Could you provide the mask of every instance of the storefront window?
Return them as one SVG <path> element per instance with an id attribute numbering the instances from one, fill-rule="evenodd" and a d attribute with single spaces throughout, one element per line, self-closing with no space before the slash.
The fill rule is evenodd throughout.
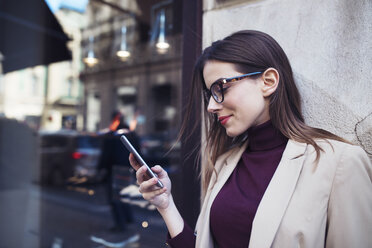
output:
<path id="1" fill-rule="evenodd" d="M 0 177 L 4 179 L 1 184 L 1 202 L 8 202 L 1 208 L 3 224 L 0 233 L 3 247 L 163 247 L 166 236 L 166 227 L 155 208 L 143 199 L 138 190 L 134 173 L 129 164 L 127 150 L 120 142 L 119 135 L 126 135 L 150 166 L 158 164 L 164 167 L 170 175 L 178 171 L 180 158 L 180 145 L 176 141 L 181 122 L 182 22 L 175 17 L 182 11 L 182 0 L 148 1 L 88 1 L 78 6 L 71 6 L 71 1 L 47 1 L 51 10 L 42 2 L 43 13 L 48 13 L 66 38 L 63 44 L 69 51 L 70 60 L 41 62 L 42 76 L 27 78 L 20 65 L 12 71 L 12 78 L 6 74 L 0 77 L 0 134 L 7 133 L 0 136 Z M 31 95 L 7 96 L 5 89 L 13 77 L 25 86 L 31 81 Z M 10 98 L 18 110 L 16 118 L 2 114 Z M 26 23 L 33 23 L 20 13 L 19 18 Z M 11 13 L 16 6 L 10 2 L 7 10 Z M 42 30 L 50 30 L 50 25 Z M 53 42 L 44 46 L 54 46 Z"/>

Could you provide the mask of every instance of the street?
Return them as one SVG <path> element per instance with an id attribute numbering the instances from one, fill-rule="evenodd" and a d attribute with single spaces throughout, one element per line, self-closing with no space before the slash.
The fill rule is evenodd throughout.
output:
<path id="1" fill-rule="evenodd" d="M 40 247 L 50 248 L 73 247 L 139 247 L 144 248 L 165 247 L 166 227 L 157 211 L 153 211 L 133 206 L 134 218 L 134 222 L 127 225 L 126 231 L 118 232 L 112 232 L 108 230 L 113 224 L 109 206 L 106 201 L 105 196 L 104 184 L 81 187 L 68 186 L 61 188 L 41 188 L 34 186 L 32 196 L 34 201 L 39 200 L 39 230 L 29 230 L 32 234 L 39 237 Z M 129 239 L 136 241 L 125 245 L 125 241 Z"/>

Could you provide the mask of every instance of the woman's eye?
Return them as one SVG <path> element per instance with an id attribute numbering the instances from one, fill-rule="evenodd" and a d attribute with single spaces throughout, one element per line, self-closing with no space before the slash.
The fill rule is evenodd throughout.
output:
<path id="1" fill-rule="evenodd" d="M 220 92 L 225 90 L 224 89 L 220 87 L 218 87 L 217 90 L 218 93 L 222 93 Z"/>
<path id="2" fill-rule="evenodd" d="M 222 91 L 225 93 L 230 87 L 231 86 L 227 86 L 223 87 Z"/>

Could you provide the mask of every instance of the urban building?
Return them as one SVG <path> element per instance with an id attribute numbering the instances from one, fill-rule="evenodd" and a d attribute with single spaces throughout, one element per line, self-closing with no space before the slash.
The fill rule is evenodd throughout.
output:
<path id="1" fill-rule="evenodd" d="M 165 136 L 174 135 L 180 123 L 181 94 L 182 38 L 181 22 L 175 20 L 175 16 L 181 11 L 181 1 L 152 1 L 151 5 L 133 1 L 123 1 L 119 6 L 120 0 L 116 3 L 121 9 L 114 8 L 92 0 L 87 9 L 89 23 L 87 27 L 82 30 L 83 59 L 86 65 L 80 76 L 83 83 L 85 100 L 84 105 L 84 128 L 89 131 L 97 131 L 109 125 L 112 111 L 119 110 L 124 114 L 127 123 L 141 135 L 149 134 L 154 135 L 164 133 Z"/>
<path id="2" fill-rule="evenodd" d="M 66 128 L 73 129 L 79 129 L 79 123 L 83 124 L 80 107 L 82 103 L 82 84 L 80 83 L 79 76 L 80 71 L 83 67 L 80 57 L 80 25 L 84 24 L 84 16 L 80 13 L 66 9 L 61 9 L 56 14 L 57 18 L 62 25 L 64 32 L 72 39 L 67 43 L 72 55 L 72 60 L 53 63 L 46 65 L 40 65 L 10 72 L 2 76 L 0 94 L 0 109 L 4 116 L 26 122 L 29 126 L 36 130 L 40 129 L 54 131 Z"/>

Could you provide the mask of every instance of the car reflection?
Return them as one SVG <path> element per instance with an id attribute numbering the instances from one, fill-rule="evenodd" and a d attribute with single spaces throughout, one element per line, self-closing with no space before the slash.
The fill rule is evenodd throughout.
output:
<path id="1" fill-rule="evenodd" d="M 39 131 L 40 155 L 40 170 L 39 183 L 43 185 L 50 186 L 83 185 L 88 184 L 101 183 L 105 178 L 105 171 L 101 169 L 106 167 L 102 158 L 102 152 L 105 136 L 94 133 L 80 132 L 72 130 L 51 131 Z M 145 160 L 150 166 L 161 165 L 168 171 L 177 166 L 179 159 L 179 145 L 167 135 L 163 134 L 147 134 L 139 137 L 140 152 Z M 123 145 L 123 154 L 125 154 L 125 148 Z"/>
<path id="2" fill-rule="evenodd" d="M 40 145 L 40 174 L 39 183 L 43 185 L 54 186 L 59 186 L 66 185 L 66 183 L 76 180 L 93 180 L 97 175 L 97 168 L 101 153 L 101 140 L 97 135 L 90 133 L 83 133 L 71 130 L 61 130 L 63 131 L 50 132 L 42 131 L 39 133 Z"/>

